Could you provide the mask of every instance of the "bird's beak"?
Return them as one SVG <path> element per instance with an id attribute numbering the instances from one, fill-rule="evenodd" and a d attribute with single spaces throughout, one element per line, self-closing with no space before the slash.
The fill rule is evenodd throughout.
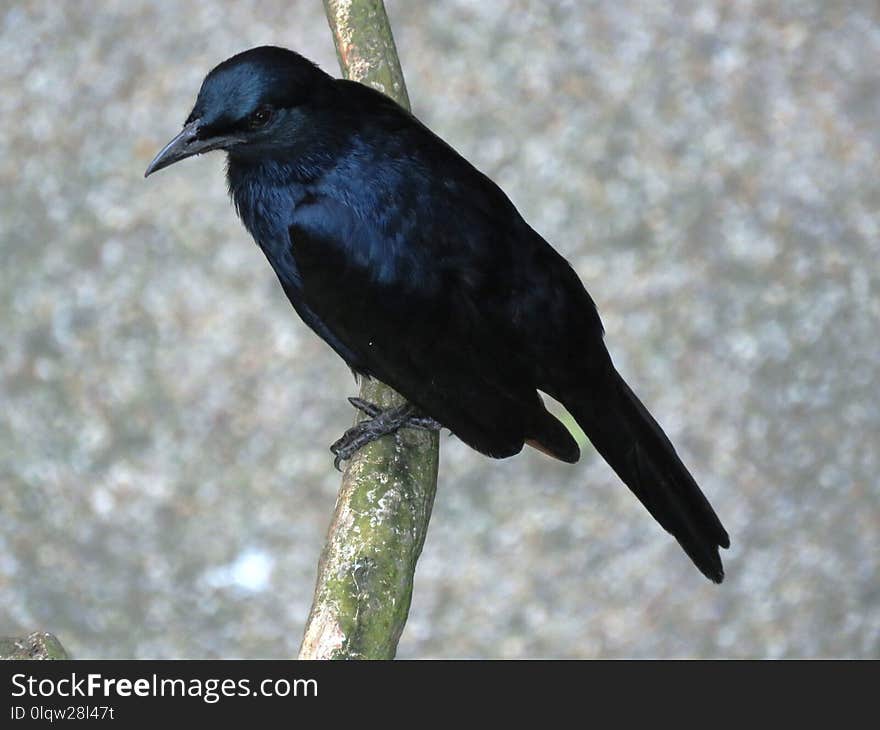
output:
<path id="1" fill-rule="evenodd" d="M 203 139 L 197 138 L 200 120 L 196 119 L 185 125 L 181 132 L 170 141 L 155 157 L 146 169 L 144 177 L 147 177 L 153 173 L 191 156 L 222 148 L 241 140 L 229 135 L 225 135 Z"/>

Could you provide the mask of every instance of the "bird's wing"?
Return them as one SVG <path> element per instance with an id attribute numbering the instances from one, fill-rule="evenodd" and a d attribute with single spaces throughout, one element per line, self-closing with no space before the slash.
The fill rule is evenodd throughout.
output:
<path id="1" fill-rule="evenodd" d="M 293 281 L 282 275 L 279 279 L 289 300 L 303 321 L 337 353 L 351 368 L 356 375 L 363 375 L 371 377 L 375 374 L 370 371 L 368 364 L 355 351 L 342 341 L 336 335 L 307 304 L 302 297 L 300 281 Z"/>
<path id="2" fill-rule="evenodd" d="M 457 231 L 459 226 L 435 225 L 412 211 L 429 210 L 417 200 L 396 200 L 392 211 L 376 203 L 377 216 L 371 216 L 336 199 L 320 195 L 306 205 L 298 206 L 290 231 L 291 251 L 301 278 L 300 297 L 319 322 L 318 333 L 327 332 L 370 372 L 452 431 L 467 444 L 488 455 L 502 457 L 519 452 L 525 441 L 535 442 L 551 454 L 570 462 L 578 459 L 578 447 L 566 429 L 546 411 L 535 388 L 534 375 L 510 334 L 508 301 L 512 298 L 504 276 L 492 276 L 493 266 L 503 265 L 504 254 L 486 249 L 487 242 L 445 241 L 443 231 Z M 432 231 L 432 241 L 425 240 L 423 231 Z"/>

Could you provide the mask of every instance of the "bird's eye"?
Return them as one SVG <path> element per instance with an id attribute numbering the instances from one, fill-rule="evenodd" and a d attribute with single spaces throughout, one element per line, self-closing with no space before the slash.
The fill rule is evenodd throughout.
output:
<path id="1" fill-rule="evenodd" d="M 253 130 L 264 126 L 273 118 L 273 109 L 265 104 L 256 109 L 248 118 L 248 124 Z"/>

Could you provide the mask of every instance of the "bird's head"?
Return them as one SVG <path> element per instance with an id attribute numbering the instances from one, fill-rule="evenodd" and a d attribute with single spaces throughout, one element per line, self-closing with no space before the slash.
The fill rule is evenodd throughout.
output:
<path id="1" fill-rule="evenodd" d="M 308 125 L 309 108 L 323 92 L 332 87 L 331 77 L 299 54 L 283 48 L 265 46 L 248 50 L 226 60 L 211 71 L 204 79 L 195 104 L 181 131 L 157 154 L 145 172 L 146 176 L 188 157 L 219 149 L 243 155 L 264 153 L 268 150 L 293 144 Z"/>

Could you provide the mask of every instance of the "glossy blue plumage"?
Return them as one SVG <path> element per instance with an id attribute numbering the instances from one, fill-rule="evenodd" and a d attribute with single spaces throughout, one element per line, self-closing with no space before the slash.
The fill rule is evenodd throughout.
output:
<path id="1" fill-rule="evenodd" d="M 355 371 L 382 379 L 476 450 L 495 457 L 511 456 L 527 442 L 564 461 L 577 461 L 580 450 L 564 426 L 544 408 L 539 390 L 563 401 L 603 456 L 662 525 L 674 535 L 705 575 L 719 582 L 723 575 L 717 547 L 729 544 L 723 527 L 663 432 L 615 370 L 603 341 L 603 330 L 593 302 L 570 265 L 525 222 L 501 190 L 405 110 L 377 92 L 355 83 L 333 79 L 293 52 L 261 47 L 227 60 L 207 76 L 189 120 L 205 145 L 213 138 L 227 139 L 229 189 L 240 218 L 266 255 L 296 311 Z"/>

